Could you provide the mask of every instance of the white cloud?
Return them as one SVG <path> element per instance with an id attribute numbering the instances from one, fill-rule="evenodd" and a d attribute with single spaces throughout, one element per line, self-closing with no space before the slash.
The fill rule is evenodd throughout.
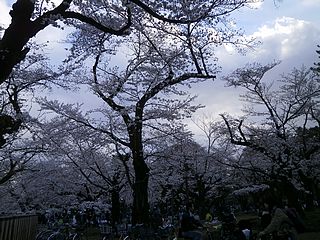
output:
<path id="1" fill-rule="evenodd" d="M 11 21 L 11 16 L 10 18 L 9 12 L 11 8 L 7 5 L 5 1 L 1 1 L 0 4 L 0 26 L 6 27 L 9 26 L 9 25 Z"/>
<path id="2" fill-rule="evenodd" d="M 274 60 L 280 60 L 284 62 L 290 62 L 291 66 L 289 70 L 294 67 L 298 67 L 302 64 L 308 65 L 312 64 L 316 60 L 315 53 L 320 37 L 320 27 L 310 22 L 293 18 L 286 17 L 276 18 L 273 22 L 267 23 L 258 28 L 258 30 L 248 37 L 255 37 L 263 43 L 253 51 L 248 52 L 244 57 L 240 55 L 230 48 L 230 46 L 217 49 L 216 53 L 219 60 L 220 64 L 224 70 L 229 72 L 250 62 L 255 62 L 268 63 Z"/>
<path id="3" fill-rule="evenodd" d="M 297 29 L 302 28 L 307 24 L 308 24 L 306 21 L 293 19 L 294 18 L 283 17 L 282 18 L 278 18 L 274 21 L 273 26 L 264 25 L 258 29 L 258 30 L 254 35 L 254 36 L 258 36 L 263 38 L 272 37 L 276 35 L 283 34 L 289 35 L 290 34 L 294 33 Z"/>
<path id="4" fill-rule="evenodd" d="M 249 7 L 255 9 L 260 9 L 262 7 L 263 3 L 263 1 L 257 0 L 255 2 L 249 3 L 248 4 Z"/>
<path id="5" fill-rule="evenodd" d="M 46 53 L 49 57 L 54 65 L 59 65 L 65 58 L 67 54 L 66 48 L 70 47 L 69 46 L 69 45 L 62 42 L 66 39 L 67 34 L 71 33 L 71 28 L 60 29 L 52 26 L 48 26 L 43 30 L 38 33 L 33 39 L 34 40 L 38 43 L 46 43 L 47 45 L 46 49 L 45 50 Z"/>
<path id="6" fill-rule="evenodd" d="M 316 6 L 320 7 L 320 0 L 301 0 L 302 4 L 306 6 Z"/>
<path id="7" fill-rule="evenodd" d="M 265 25 L 259 28 L 258 31 L 253 34 L 253 36 L 261 40 L 263 44 L 261 46 L 258 51 L 250 56 L 256 60 L 260 59 L 265 60 L 268 58 L 273 59 L 286 60 L 292 58 L 298 57 L 301 59 L 306 60 L 307 56 L 311 52 L 316 50 L 316 46 L 320 37 L 320 28 L 309 22 L 292 18 L 282 17 L 283 18 L 278 18 L 271 24 Z"/>

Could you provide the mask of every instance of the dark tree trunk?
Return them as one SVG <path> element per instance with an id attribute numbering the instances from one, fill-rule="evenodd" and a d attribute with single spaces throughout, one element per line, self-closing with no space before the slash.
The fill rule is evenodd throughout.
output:
<path id="1" fill-rule="evenodd" d="M 149 212 L 148 191 L 149 173 L 149 169 L 145 161 L 144 157 L 144 153 L 142 137 L 142 130 L 143 126 L 141 121 L 143 114 L 143 107 L 138 104 L 136 114 L 136 118 L 134 124 L 129 125 L 128 131 L 130 138 L 130 147 L 132 152 L 133 164 L 135 175 L 135 180 L 133 186 L 133 195 L 132 218 L 132 223 L 135 224 L 142 223 L 147 225 L 149 221 Z"/>
<path id="2" fill-rule="evenodd" d="M 10 26 L 5 30 L 3 37 L 0 41 L 0 85 L 8 78 L 12 71 L 13 67 L 22 61 L 26 56 L 30 48 L 25 47 L 27 43 L 35 34 L 44 28 L 49 24 L 39 24 L 36 22 L 32 22 L 30 19 L 34 10 L 34 2 L 27 0 L 18 0 L 15 4 L 14 3 L 10 12 L 12 19 Z"/>
<path id="3" fill-rule="evenodd" d="M 198 212 L 201 218 L 204 218 L 207 212 L 210 211 L 209 206 L 209 204 L 207 204 L 206 197 L 207 195 L 208 197 L 208 192 L 206 188 L 205 183 L 202 176 L 198 176 L 197 179 L 197 187 L 195 190 L 198 194 L 195 195 L 195 208 L 200 212 Z"/>
<path id="4" fill-rule="evenodd" d="M 147 224 L 149 221 L 149 212 L 148 191 L 149 173 L 149 169 L 143 159 L 144 158 L 139 158 L 141 159 L 134 159 L 135 179 L 133 193 L 133 203 L 132 222 L 133 224 L 142 223 Z"/>
<path id="5" fill-rule="evenodd" d="M 118 223 L 120 222 L 120 199 L 119 190 L 118 188 L 114 188 L 113 190 L 112 188 L 111 195 L 112 206 L 111 210 L 112 224 L 114 226 Z"/>
<path id="6" fill-rule="evenodd" d="M 299 202 L 298 193 L 297 189 L 293 186 L 293 184 L 289 182 L 285 182 L 283 188 L 287 198 L 288 198 L 288 205 L 292 207 L 293 207 L 299 211 L 297 212 L 301 212 L 303 211 L 300 203 Z"/>

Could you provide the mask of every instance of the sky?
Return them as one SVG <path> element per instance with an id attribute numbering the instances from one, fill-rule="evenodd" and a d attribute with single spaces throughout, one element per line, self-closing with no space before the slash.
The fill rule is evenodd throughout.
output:
<path id="1" fill-rule="evenodd" d="M 207 106 L 194 118 L 202 118 L 204 114 L 212 118 L 218 118 L 218 114 L 227 112 L 232 115 L 241 115 L 242 102 L 239 101 L 239 90 L 232 88 L 225 88 L 224 84 L 221 80 L 221 76 L 226 75 L 237 68 L 242 67 L 247 63 L 257 62 L 262 63 L 269 63 L 275 60 L 280 60 L 281 64 L 274 69 L 267 77 L 274 81 L 280 74 L 290 72 L 294 67 L 299 68 L 303 64 L 307 66 L 312 66 L 314 62 L 318 61 L 318 57 L 316 53 L 317 47 L 320 43 L 320 0 L 284 0 L 276 2 L 272 0 L 265 0 L 263 3 L 255 5 L 255 9 L 244 8 L 232 15 L 236 25 L 244 30 L 247 36 L 251 36 L 255 37 L 263 43 L 254 50 L 248 51 L 245 56 L 238 53 L 229 46 L 222 46 L 215 51 L 218 58 L 218 63 L 221 67 L 221 71 L 216 80 L 194 86 L 191 91 L 198 96 L 197 103 Z M 64 55 L 64 49 L 59 43 L 64 35 L 63 31 L 52 28 L 48 28 L 37 35 L 37 40 L 44 42 L 50 39 L 52 52 L 52 57 L 57 60 L 62 59 Z M 9 13 L 13 0 L 0 0 L 0 26 L 8 26 L 10 19 Z M 196 135 L 201 134 L 199 129 L 190 121 L 188 121 L 189 127 Z M 61 96 L 61 98 L 67 98 L 71 96 Z"/>

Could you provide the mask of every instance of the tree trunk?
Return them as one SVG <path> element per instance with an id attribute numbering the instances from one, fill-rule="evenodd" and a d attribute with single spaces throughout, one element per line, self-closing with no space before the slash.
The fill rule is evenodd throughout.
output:
<path id="1" fill-rule="evenodd" d="M 118 223 L 120 223 L 120 200 L 119 189 L 117 188 L 113 188 L 111 192 L 112 207 L 111 209 L 112 225 L 114 226 Z"/>
<path id="2" fill-rule="evenodd" d="M 25 47 L 27 43 L 35 34 L 46 26 L 44 23 L 42 28 L 41 26 L 39 29 L 35 29 L 35 25 L 30 19 L 34 10 L 34 4 L 32 1 L 18 0 L 12 7 L 10 14 L 12 18 L 11 24 L 9 26 L 5 31 L 3 36 L 0 40 L 0 85 L 8 78 L 11 73 L 14 66 L 22 61 L 25 57 L 30 48 Z"/>
<path id="3" fill-rule="evenodd" d="M 37 18 L 31 21 L 32 16 L 34 13 L 35 5 L 35 1 L 29 0 L 16 0 L 16 2 L 12 5 L 12 9 L 9 13 L 11 17 L 11 23 L 0 40 L 0 85 L 8 78 L 12 71 L 15 65 L 19 64 L 23 60 L 25 59 L 26 55 L 30 50 L 27 44 L 32 37 L 36 36 L 36 34 L 47 27 L 52 22 L 48 18 L 58 17 L 66 11 L 69 7 L 70 1 L 66 1 L 54 9 L 45 13 Z"/>
<path id="4" fill-rule="evenodd" d="M 143 113 L 143 107 L 137 107 L 136 118 L 137 121 L 133 124 L 129 125 L 128 130 L 130 138 L 130 146 L 132 153 L 133 163 L 135 175 L 135 180 L 133 186 L 133 195 L 132 218 L 132 224 L 143 224 L 147 225 L 149 221 L 149 212 L 148 191 L 149 173 L 149 169 L 145 161 L 144 156 L 144 152 L 142 138 L 142 130 L 143 126 L 141 121 Z"/>
<path id="5" fill-rule="evenodd" d="M 148 192 L 149 170 L 149 169 L 143 159 L 144 158 L 139 158 L 141 159 L 134 159 L 135 179 L 133 193 L 133 200 L 132 223 L 135 224 L 142 223 L 147 224 L 149 221 L 149 211 Z"/>

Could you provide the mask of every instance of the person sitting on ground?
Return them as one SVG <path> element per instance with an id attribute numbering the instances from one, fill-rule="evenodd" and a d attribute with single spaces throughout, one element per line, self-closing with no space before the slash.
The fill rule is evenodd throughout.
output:
<path id="1" fill-rule="evenodd" d="M 269 225 L 262 231 L 258 235 L 260 239 L 264 239 L 266 235 L 271 234 L 275 234 L 278 236 L 290 236 L 290 240 L 297 240 L 297 232 L 295 228 L 293 223 L 282 209 L 278 207 L 274 207 L 271 221 Z"/>
<path id="2" fill-rule="evenodd" d="M 185 212 L 182 216 L 180 226 L 181 236 L 189 239 L 196 240 L 201 240 L 203 239 L 203 235 L 201 231 L 200 232 L 199 227 L 203 227 L 203 225 L 192 216 L 193 215 L 188 212 Z"/>

